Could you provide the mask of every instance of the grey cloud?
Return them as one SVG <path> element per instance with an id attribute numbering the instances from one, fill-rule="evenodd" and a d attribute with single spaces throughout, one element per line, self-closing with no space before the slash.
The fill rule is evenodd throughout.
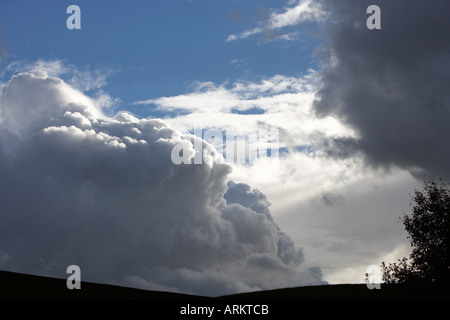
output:
<path id="1" fill-rule="evenodd" d="M 89 98 L 57 78 L 41 73 L 19 73 L 6 84 L 0 102 L 0 268 L 19 272 L 64 277 L 67 265 L 78 264 L 82 271 L 82 280 L 120 284 L 198 294 L 215 295 L 304 284 L 319 284 L 322 280 L 302 269 L 303 253 L 275 223 L 269 211 L 269 203 L 264 194 L 243 184 L 227 183 L 231 168 L 227 164 L 175 165 L 170 161 L 171 149 L 181 140 L 200 139 L 179 133 L 159 119 L 138 119 L 126 113 L 121 113 L 112 118 L 106 117 Z"/>
<path id="2" fill-rule="evenodd" d="M 447 31 L 450 27 L 448 16 L 448 2 L 444 0 L 422 1 L 346 1 L 326 0 L 323 5 L 331 14 L 325 27 L 330 37 L 327 46 L 320 49 L 317 54 L 322 63 L 321 77 L 323 82 L 314 105 L 317 115 L 335 115 L 358 132 L 359 138 L 336 139 L 328 141 L 325 146 L 330 156 L 345 157 L 360 153 L 364 155 L 368 163 L 376 167 L 387 168 L 397 166 L 408 170 L 422 179 L 426 176 L 450 178 L 450 171 L 447 163 L 450 155 L 447 139 L 450 133 L 448 122 L 450 115 L 450 99 L 448 85 L 450 81 L 450 39 Z M 366 29 L 367 7 L 374 4 L 381 8 L 381 30 Z"/>
<path id="3" fill-rule="evenodd" d="M 331 206 L 337 206 L 341 207 L 345 206 L 345 198 L 341 194 L 328 191 L 324 192 L 323 192 L 318 196 L 313 199 L 313 202 L 320 205 Z"/>
<path id="4" fill-rule="evenodd" d="M 269 208 L 271 203 L 268 201 L 266 196 L 256 189 L 252 190 L 250 186 L 246 184 L 242 183 L 236 183 L 231 180 L 228 184 L 227 193 L 223 196 L 228 203 L 238 203 L 256 212 L 263 214 L 271 221 L 273 221 Z"/>
<path id="5" fill-rule="evenodd" d="M 269 209 L 270 203 L 265 195 L 255 188 L 253 191 L 249 185 L 242 183 L 236 183 L 232 181 L 228 183 L 228 187 L 224 197 L 228 204 L 238 203 L 262 215 L 275 226 L 277 234 L 277 255 L 283 262 L 289 264 L 289 263 L 300 264 L 304 259 L 303 250 L 295 247 L 294 243 L 287 234 L 284 233 L 275 223 Z"/>
<path id="6" fill-rule="evenodd" d="M 243 281 L 223 272 L 212 270 L 208 270 L 200 272 L 187 269 L 172 270 L 162 267 L 156 267 L 134 276 L 126 276 L 124 280 L 124 284 L 134 287 L 150 290 L 166 291 L 184 293 L 195 294 L 205 296 L 216 296 L 223 295 L 224 292 L 229 293 L 252 291 L 260 289 L 258 286 L 254 287 L 247 284 Z M 156 283 L 150 279 L 158 279 Z"/>

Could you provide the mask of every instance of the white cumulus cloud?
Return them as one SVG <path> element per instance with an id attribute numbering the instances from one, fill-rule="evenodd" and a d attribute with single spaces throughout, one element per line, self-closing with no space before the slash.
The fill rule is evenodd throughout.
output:
<path id="1" fill-rule="evenodd" d="M 80 266 L 84 280 L 207 295 L 218 295 L 251 290 L 322 283 L 320 269 L 303 267 L 304 253 L 276 224 L 269 210 L 270 203 L 262 193 L 243 183 L 229 182 L 231 167 L 223 163 L 207 162 L 197 165 L 174 165 L 171 160 L 171 150 L 180 140 L 190 144 L 198 137 L 177 131 L 160 119 L 140 119 L 123 112 L 112 117 L 105 116 L 97 102 L 57 77 L 51 77 L 44 70 L 16 74 L 4 86 L 0 101 L 0 236 L 1 269 L 20 272 L 64 277 L 67 266 L 73 264 Z M 208 146 L 207 141 L 201 141 L 204 147 Z"/>

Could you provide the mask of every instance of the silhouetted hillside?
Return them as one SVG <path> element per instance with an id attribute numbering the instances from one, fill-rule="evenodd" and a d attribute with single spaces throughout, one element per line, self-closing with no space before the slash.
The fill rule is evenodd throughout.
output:
<path id="1" fill-rule="evenodd" d="M 0 271 L 0 280 L 1 286 L 0 295 L 0 299 L 53 299 L 86 299 L 90 300 L 107 299 L 125 299 L 140 300 L 144 299 L 149 300 L 187 300 L 202 299 L 202 297 L 165 292 L 151 291 L 112 285 L 101 284 L 86 282 L 81 282 L 81 289 L 77 289 L 69 290 L 66 285 L 66 279 L 61 279 L 37 276 L 17 273 L 4 271 Z"/>
<path id="2" fill-rule="evenodd" d="M 254 301 L 281 300 L 375 300 L 383 299 L 396 300 L 423 299 L 450 299 L 450 289 L 436 289 L 390 284 L 382 284 L 380 290 L 369 290 L 365 284 L 347 284 L 301 287 L 252 292 L 223 296 L 215 298 L 165 292 L 153 291 L 110 285 L 86 282 L 82 282 L 80 290 L 69 290 L 66 285 L 66 279 L 59 279 L 9 272 L 0 270 L 0 299 L 31 299 L 36 300 L 59 299 L 108 300 L 112 299 L 129 300 L 135 300 L 206 301 L 237 301 L 250 300 Z"/>

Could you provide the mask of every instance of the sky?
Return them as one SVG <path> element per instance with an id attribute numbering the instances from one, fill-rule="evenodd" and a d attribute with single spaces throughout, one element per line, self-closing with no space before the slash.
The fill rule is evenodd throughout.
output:
<path id="1" fill-rule="evenodd" d="M 2 1 L 0 8 L 0 269 L 66 278 L 66 268 L 73 263 L 81 267 L 82 280 L 209 296 L 293 286 L 364 282 L 367 267 L 409 256 L 410 246 L 400 218 L 411 211 L 411 196 L 427 179 L 449 179 L 448 159 L 450 58 L 449 7 L 445 0 L 422 1 L 280 0 L 68 1 Z M 380 29 L 367 27 L 369 5 L 380 7 Z M 81 12 L 76 18 L 67 8 L 76 4 Z M 80 28 L 67 27 L 76 20 Z"/>

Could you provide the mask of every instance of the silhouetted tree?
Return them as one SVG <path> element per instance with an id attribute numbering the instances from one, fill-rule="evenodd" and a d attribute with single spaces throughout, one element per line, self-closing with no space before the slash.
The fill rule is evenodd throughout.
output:
<path id="1" fill-rule="evenodd" d="M 397 263 L 391 263 L 387 266 L 383 261 L 381 266 L 383 274 L 382 280 L 387 283 L 413 283 L 448 285 L 450 282 L 450 192 L 448 186 L 440 180 L 440 184 L 430 181 L 424 183 L 424 187 L 421 191 L 416 190 L 413 197 L 414 205 L 412 214 L 403 216 L 403 223 L 411 241 L 412 251 L 409 258 L 403 258 Z"/>

